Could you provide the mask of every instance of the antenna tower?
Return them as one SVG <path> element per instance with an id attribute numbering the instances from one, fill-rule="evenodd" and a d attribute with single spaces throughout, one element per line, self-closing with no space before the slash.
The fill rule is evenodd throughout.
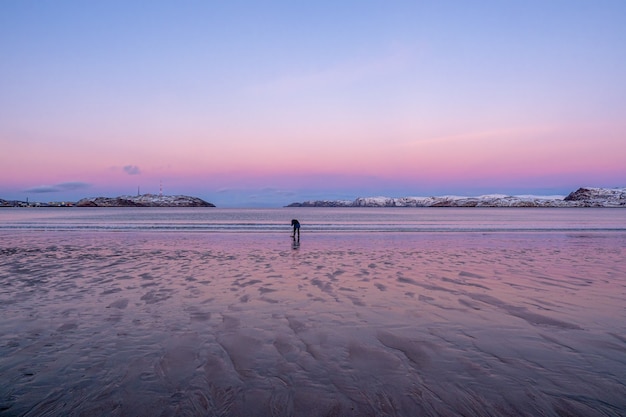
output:
<path id="1" fill-rule="evenodd" d="M 162 181 L 160 181 L 160 187 L 159 196 L 161 197 L 163 196 L 163 192 Z"/>

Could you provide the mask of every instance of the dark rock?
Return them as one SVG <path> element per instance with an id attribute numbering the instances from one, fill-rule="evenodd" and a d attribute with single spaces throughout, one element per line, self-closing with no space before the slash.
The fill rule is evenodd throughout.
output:
<path id="1" fill-rule="evenodd" d="M 592 190 L 591 190 L 587 188 L 583 188 L 581 187 L 564 198 L 564 201 L 580 201 L 592 198 Z"/>

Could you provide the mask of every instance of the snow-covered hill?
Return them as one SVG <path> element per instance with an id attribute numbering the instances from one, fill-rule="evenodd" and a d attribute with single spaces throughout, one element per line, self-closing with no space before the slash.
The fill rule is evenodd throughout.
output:
<path id="1" fill-rule="evenodd" d="M 581 188 L 567 196 L 543 196 L 523 195 L 513 196 L 497 194 L 473 197 L 455 196 L 423 197 L 401 197 L 397 198 L 385 197 L 361 197 L 352 201 L 346 200 L 324 201 L 306 201 L 302 203 L 292 203 L 287 207 L 626 207 L 626 188 Z"/>
<path id="2" fill-rule="evenodd" d="M 626 207 L 626 188 L 615 188 L 611 189 L 586 187 L 588 188 L 580 188 L 576 191 L 569 194 L 564 200 L 569 203 L 582 204 L 583 207 Z"/>
<path id="3" fill-rule="evenodd" d="M 76 207 L 215 207 L 214 205 L 196 197 L 192 197 L 179 195 L 170 196 L 149 194 L 144 194 L 137 196 L 123 196 L 112 198 L 105 197 L 87 198 L 82 199 L 76 203 Z"/>

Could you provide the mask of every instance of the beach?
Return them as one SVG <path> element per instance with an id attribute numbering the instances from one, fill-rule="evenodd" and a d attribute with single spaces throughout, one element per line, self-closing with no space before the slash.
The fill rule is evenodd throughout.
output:
<path id="1" fill-rule="evenodd" d="M 0 416 L 194 416 L 621 416 L 626 412 L 626 273 L 623 268 L 626 234 L 619 232 L 401 233 L 304 234 L 298 243 L 283 233 L 73 232 L 2 230 L 0 249 Z"/>

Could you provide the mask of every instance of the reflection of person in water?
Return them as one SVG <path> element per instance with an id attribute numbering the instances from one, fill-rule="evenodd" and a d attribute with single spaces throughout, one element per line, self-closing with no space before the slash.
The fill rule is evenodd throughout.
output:
<path id="1" fill-rule="evenodd" d="M 300 236 L 300 224 L 298 220 L 294 219 L 292 219 L 291 224 L 293 227 L 293 232 L 292 236 L 295 240 L 296 237 L 296 233 L 299 240 Z"/>

